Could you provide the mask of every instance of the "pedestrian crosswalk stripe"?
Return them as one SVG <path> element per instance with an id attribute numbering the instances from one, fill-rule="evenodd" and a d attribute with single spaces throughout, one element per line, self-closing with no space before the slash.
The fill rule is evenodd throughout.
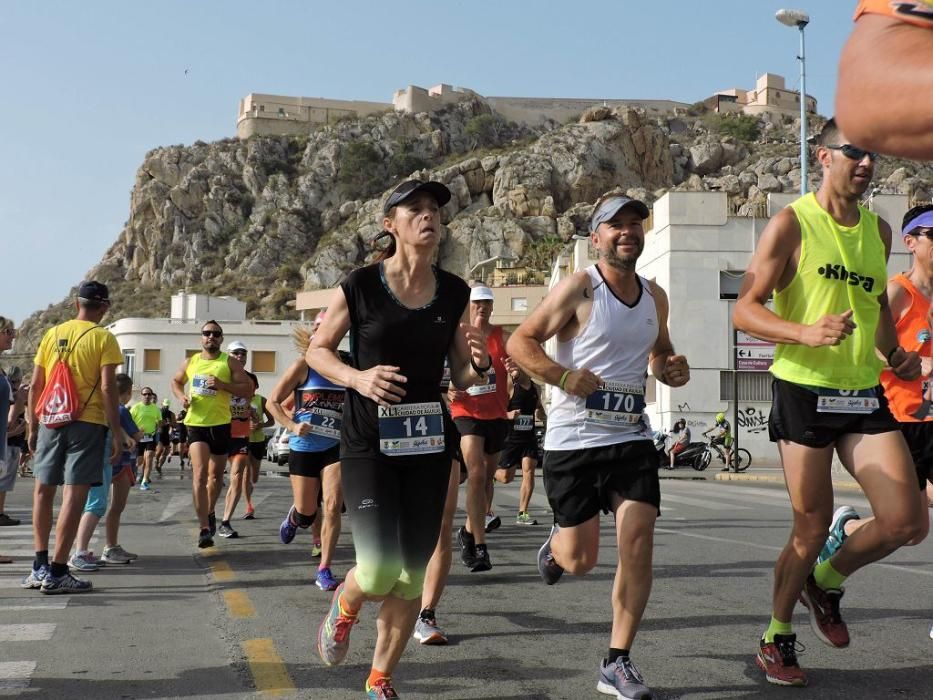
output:
<path id="1" fill-rule="evenodd" d="M 7 642 L 44 641 L 51 639 L 57 625 L 53 623 L 30 623 L 28 624 L 0 624 L 0 638 Z"/>
<path id="2" fill-rule="evenodd" d="M 171 518 L 186 506 L 190 507 L 191 517 L 194 518 L 194 511 L 191 493 L 173 495 L 165 507 L 162 514 L 157 522 L 165 522 Z"/>
<path id="3" fill-rule="evenodd" d="M 28 688 L 31 678 L 35 671 L 37 664 L 35 661 L 5 661 L 0 663 L 0 691 L 9 690 L 16 690 Z"/>
<path id="4" fill-rule="evenodd" d="M 721 510 L 749 510 L 750 506 L 745 506 L 729 503 L 717 502 L 711 499 L 703 499 L 671 494 L 662 492 L 662 496 L 661 501 L 663 510 L 665 502 L 669 501 L 686 505 L 702 508 Z"/>
<path id="5" fill-rule="evenodd" d="M 67 607 L 69 600 L 67 596 L 57 596 L 53 597 L 45 596 L 44 599 L 35 600 L 31 602 L 25 602 L 29 599 L 19 599 L 20 602 L 6 604 L 0 602 L 0 612 L 10 611 L 31 610 L 61 610 Z"/>

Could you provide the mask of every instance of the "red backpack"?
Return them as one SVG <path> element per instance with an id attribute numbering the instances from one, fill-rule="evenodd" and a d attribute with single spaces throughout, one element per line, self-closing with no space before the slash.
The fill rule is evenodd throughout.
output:
<path id="1" fill-rule="evenodd" d="M 98 326 L 93 326 L 84 331 L 75 341 L 70 349 L 66 348 L 67 343 L 59 339 L 56 333 L 56 348 L 58 358 L 46 381 L 45 387 L 39 398 L 36 409 L 36 414 L 40 423 L 48 428 L 56 428 L 64 426 L 78 419 L 84 407 L 79 407 L 79 393 L 70 367 L 65 360 L 71 354 L 82 337 Z M 89 402 L 100 380 L 99 376 L 84 406 Z"/>

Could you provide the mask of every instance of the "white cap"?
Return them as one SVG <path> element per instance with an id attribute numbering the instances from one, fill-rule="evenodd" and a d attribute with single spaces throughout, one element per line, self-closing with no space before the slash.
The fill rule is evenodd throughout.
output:
<path id="1" fill-rule="evenodd" d="M 247 351 L 246 346 L 242 342 L 238 341 L 233 341 L 228 344 L 227 348 L 227 352 L 231 353 L 235 351 Z"/>
<path id="2" fill-rule="evenodd" d="M 494 301 L 494 296 L 492 290 L 488 287 L 484 285 L 479 285 L 471 289 L 470 296 L 470 301 Z"/>

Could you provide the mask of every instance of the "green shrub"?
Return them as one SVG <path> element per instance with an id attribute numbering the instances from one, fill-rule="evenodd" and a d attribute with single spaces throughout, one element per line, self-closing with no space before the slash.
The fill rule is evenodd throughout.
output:
<path id="1" fill-rule="evenodd" d="M 758 119 L 751 115 L 737 114 L 727 114 L 709 113 L 703 116 L 703 123 L 712 131 L 724 136 L 730 136 L 745 142 L 756 141 L 760 134 L 760 128 Z"/>
<path id="2" fill-rule="evenodd" d="M 350 199 L 358 199 L 371 196 L 382 188 L 382 154 L 373 144 L 367 141 L 357 141 L 349 144 L 342 149 L 338 161 L 338 173 L 337 180 L 346 189 Z"/>
<path id="3" fill-rule="evenodd" d="M 486 147 L 492 146 L 498 142 L 499 126 L 498 121 L 495 116 L 488 114 L 481 114 L 470 119 L 467 123 L 465 129 L 466 134 L 474 138 L 475 142 L 475 146 Z"/>

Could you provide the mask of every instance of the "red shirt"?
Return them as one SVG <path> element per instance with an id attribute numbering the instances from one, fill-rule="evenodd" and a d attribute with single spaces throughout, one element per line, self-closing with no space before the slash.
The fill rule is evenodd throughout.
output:
<path id="1" fill-rule="evenodd" d="M 450 407 L 452 418 L 469 417 L 480 420 L 507 419 L 508 398 L 508 377 L 504 362 L 507 356 L 505 351 L 502 328 L 495 325 L 487 338 L 487 346 L 492 362 L 492 368 L 487 375 L 489 382 L 485 385 L 476 385 L 464 392 L 463 397 L 452 402 Z"/>

